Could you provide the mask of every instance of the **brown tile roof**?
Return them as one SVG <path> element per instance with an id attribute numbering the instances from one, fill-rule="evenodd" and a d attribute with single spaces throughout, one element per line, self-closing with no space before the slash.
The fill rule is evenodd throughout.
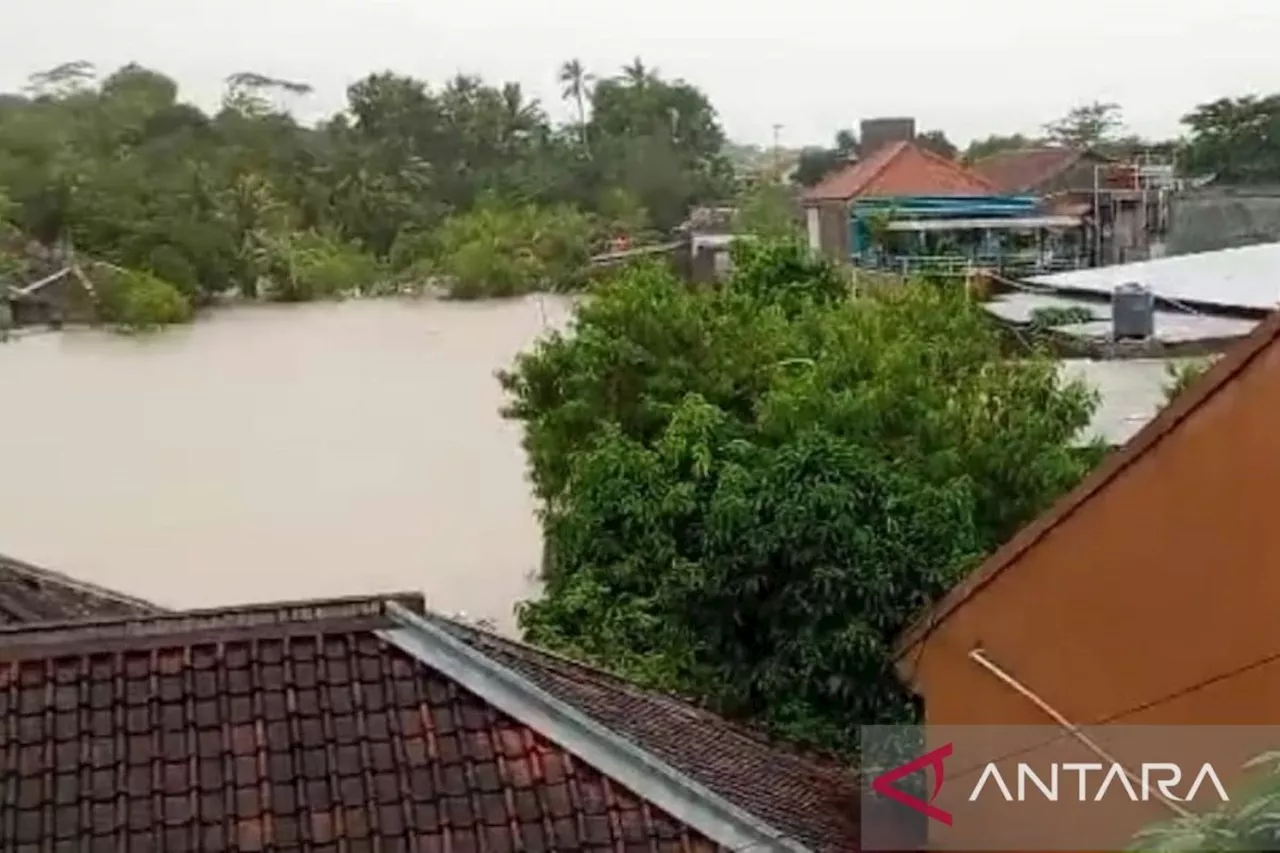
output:
<path id="1" fill-rule="evenodd" d="M 154 615 L 138 619 L 0 627 L 0 776 L 0 850 L 302 851 L 717 850 L 857 850 L 857 793 L 839 769 L 794 757 L 692 707 L 483 632 L 423 614 L 420 596 L 398 600 L 359 599 Z"/>
<path id="2" fill-rule="evenodd" d="M 850 768 L 830 758 L 806 755 L 769 741 L 762 734 L 736 725 L 680 699 L 640 689 L 635 685 L 610 674 L 495 635 L 452 623 L 444 626 L 482 653 L 590 716 L 713 790 L 815 849 L 855 849 L 860 827 L 857 820 L 858 782 Z"/>
<path id="3" fill-rule="evenodd" d="M 995 188 L 987 179 L 962 165 L 909 141 L 901 141 L 882 147 L 865 159 L 848 165 L 826 178 L 804 195 L 805 202 L 844 201 L 861 197 L 884 197 L 926 195 L 984 195 L 993 192 Z"/>
<path id="4" fill-rule="evenodd" d="M 1076 487 L 992 554 L 985 562 L 918 618 L 898 640 L 896 651 L 900 663 L 914 649 L 927 640 L 931 633 L 973 597 L 979 594 L 1002 573 L 1016 567 L 1021 557 L 1114 480 L 1122 476 L 1169 434 L 1178 429 L 1201 407 L 1255 361 L 1280 344 L 1280 311 L 1273 312 L 1244 339 L 1235 345 L 1186 391 L 1178 396 L 1121 448 L 1111 454 Z"/>
<path id="5" fill-rule="evenodd" d="M 1103 161 L 1110 159 L 1088 149 L 1077 149 L 1058 147 L 1039 147 L 1000 152 L 977 160 L 970 165 L 973 170 L 987 179 L 1002 192 L 1015 193 L 1033 192 L 1074 165 L 1087 155 Z"/>
<path id="6" fill-rule="evenodd" d="M 0 624 L 69 620 L 92 616 L 127 616 L 158 612 L 154 605 L 50 570 L 42 569 L 15 559 L 0 555 Z"/>

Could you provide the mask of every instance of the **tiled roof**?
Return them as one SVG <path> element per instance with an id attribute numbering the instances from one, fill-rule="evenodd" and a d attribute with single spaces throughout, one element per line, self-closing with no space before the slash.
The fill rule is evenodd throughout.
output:
<path id="1" fill-rule="evenodd" d="M 1012 193 L 1032 192 L 1076 163 L 1087 151 L 1061 147 L 1041 147 L 1004 151 L 981 158 L 972 163 L 971 168 L 989 181 L 1000 191 Z"/>
<path id="2" fill-rule="evenodd" d="M 612 675 L 488 633 L 451 623 L 444 626 L 483 654 L 524 677 L 692 777 L 815 849 L 856 849 L 859 827 L 857 819 L 858 781 L 849 768 L 831 759 L 803 755 L 768 741 L 759 733 L 731 724 L 723 718 L 675 698 L 649 692 Z"/>
<path id="3" fill-rule="evenodd" d="M 986 178 L 959 164 L 910 141 L 900 141 L 881 148 L 865 159 L 848 165 L 826 178 L 806 193 L 803 199 L 808 202 L 827 201 L 843 201 L 861 197 L 883 197 L 929 195 L 987 195 L 996 189 Z"/>
<path id="4" fill-rule="evenodd" d="M 6 624 L 48 621 L 62 621 L 92 616 L 127 616 L 158 612 L 158 608 L 146 602 L 51 571 L 0 555 L 0 624 Z"/>
<path id="5" fill-rule="evenodd" d="M 143 618 L 0 628 L 0 776 L 0 850 L 303 851 L 716 850 L 857 850 L 857 794 L 838 770 L 793 757 L 683 703 L 642 693 L 624 682 L 445 620 L 423 618 L 420 596 L 396 601 L 363 599 L 154 615 Z"/>

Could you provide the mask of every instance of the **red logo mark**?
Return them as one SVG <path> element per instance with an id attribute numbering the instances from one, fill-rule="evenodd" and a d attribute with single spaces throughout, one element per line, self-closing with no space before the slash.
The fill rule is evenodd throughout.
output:
<path id="1" fill-rule="evenodd" d="M 933 805 L 932 800 L 936 799 L 944 780 L 944 759 L 953 754 L 953 744 L 947 744 L 925 754 L 910 762 L 881 774 L 872 781 L 871 786 L 873 790 L 885 797 L 919 812 L 928 818 L 952 827 L 952 814 Z M 893 786 L 894 782 L 930 767 L 934 770 L 934 781 L 933 792 L 928 801 L 919 799 Z"/>

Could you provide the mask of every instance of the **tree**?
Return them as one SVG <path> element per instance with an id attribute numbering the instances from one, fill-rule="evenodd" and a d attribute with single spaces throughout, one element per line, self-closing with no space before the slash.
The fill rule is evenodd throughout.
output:
<path id="1" fill-rule="evenodd" d="M 1182 168 L 1191 174 L 1212 175 L 1225 182 L 1272 182 L 1280 180 L 1280 93 L 1266 96 L 1251 95 L 1234 98 L 1224 98 L 1198 106 L 1181 120 L 1191 131 L 1181 159 Z"/>
<path id="2" fill-rule="evenodd" d="M 917 144 L 932 152 L 948 159 L 954 160 L 959 152 L 958 148 L 950 141 L 942 130 L 932 130 L 917 135 L 916 140 Z"/>
<path id="3" fill-rule="evenodd" d="M 857 155 L 859 147 L 857 138 L 852 130 L 845 129 L 836 133 L 833 148 L 804 148 L 799 157 L 793 179 L 796 184 L 805 187 L 811 187 L 816 185 L 831 172 L 848 162 Z"/>
<path id="4" fill-rule="evenodd" d="M 575 58 L 565 62 L 560 69 L 558 78 L 562 88 L 562 97 L 575 103 L 577 111 L 579 129 L 584 153 L 590 158 L 590 146 L 587 134 L 586 101 L 593 75 L 586 72 L 580 60 Z"/>
<path id="5" fill-rule="evenodd" d="M 1044 129 L 1047 139 L 1051 144 L 1074 148 L 1081 148 L 1094 146 L 1113 140 L 1124 124 L 1120 106 L 1114 103 L 1096 101 L 1074 107 L 1063 117 L 1045 125 Z"/>
<path id="6" fill-rule="evenodd" d="M 1088 421 L 1094 398 L 1082 385 L 1064 384 L 1048 359 L 1007 362 L 981 310 L 957 290 L 912 284 L 875 298 L 851 298 L 846 278 L 796 244 L 738 245 L 733 278 L 723 289 L 691 290 L 658 268 L 635 269 L 599 289 L 581 308 L 571 333 L 548 337 L 502 378 L 512 402 L 506 414 L 523 423 L 532 483 L 540 500 L 548 543 L 543 596 L 521 606 L 519 621 L 528 638 L 656 685 L 691 694 L 724 712 L 759 720 L 787 735 L 831 747 L 850 747 L 858 724 L 904 720 L 909 703 L 892 672 L 890 645 L 909 619 L 992 549 L 1076 482 L 1088 466 L 1070 441 Z"/>
<path id="7" fill-rule="evenodd" d="M 1028 137 L 1019 133 L 1004 135 L 995 134 L 971 141 L 963 153 L 963 160 L 968 163 L 990 156 L 1007 151 L 1014 151 L 1043 146 L 1045 141 Z"/>

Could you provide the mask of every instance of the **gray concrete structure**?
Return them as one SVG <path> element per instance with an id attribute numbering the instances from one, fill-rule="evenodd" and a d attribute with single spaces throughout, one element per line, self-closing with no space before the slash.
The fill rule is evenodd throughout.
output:
<path id="1" fill-rule="evenodd" d="M 1244 246 L 1267 242 L 1280 241 L 1280 186 L 1266 187 L 1207 187 L 1185 191 L 1174 196 L 1171 202 L 1169 229 L 1166 248 L 1167 255 L 1179 255 Z"/>

